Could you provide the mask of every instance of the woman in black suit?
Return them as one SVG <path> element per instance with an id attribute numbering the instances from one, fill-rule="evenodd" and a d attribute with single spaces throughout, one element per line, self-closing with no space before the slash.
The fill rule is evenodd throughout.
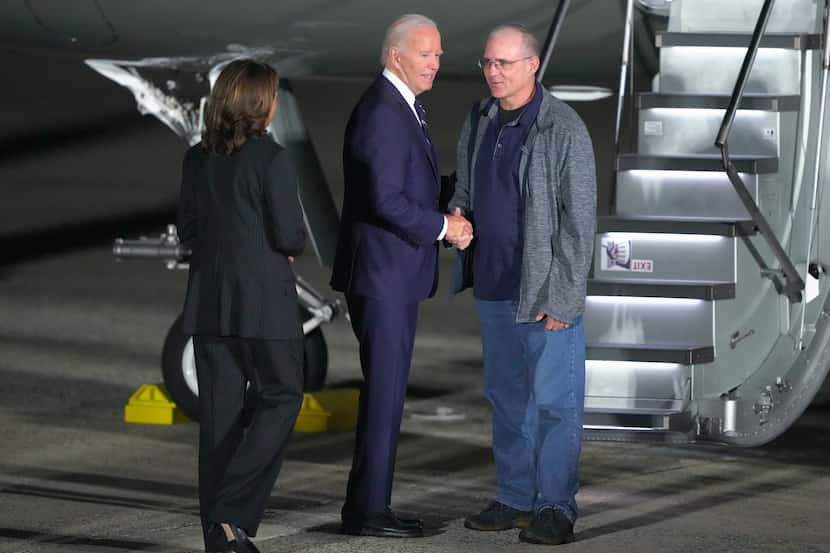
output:
<path id="1" fill-rule="evenodd" d="M 297 193 L 297 180 L 286 151 L 265 133 L 277 107 L 278 76 L 272 67 L 248 59 L 231 62 L 217 79 L 207 104 L 202 142 L 190 148 L 185 155 L 178 218 L 180 237 L 193 250 L 182 322 L 185 333 L 193 335 L 200 404 L 199 487 L 201 516 L 207 551 L 259 552 L 247 536 L 255 536 L 280 467 L 282 455 L 302 401 L 303 365 L 302 330 L 291 263 L 304 247 L 305 231 Z"/>

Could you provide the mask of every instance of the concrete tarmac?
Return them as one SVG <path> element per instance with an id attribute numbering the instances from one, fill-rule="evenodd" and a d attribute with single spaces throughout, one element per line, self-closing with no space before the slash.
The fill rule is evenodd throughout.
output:
<path id="1" fill-rule="evenodd" d="M 158 233 L 173 210 L 180 149 L 162 126 L 144 122 L 103 138 L 0 162 L 0 185 L 3 193 L 0 274 L 0 553 L 201 551 L 196 478 L 198 427 L 194 422 L 167 427 L 124 424 L 122 411 L 128 397 L 140 384 L 160 381 L 159 360 L 162 341 L 181 304 L 186 275 L 150 262 L 116 263 L 109 252 L 113 235 Z M 443 295 L 422 305 L 392 502 L 397 510 L 422 514 L 436 535 L 422 539 L 402 540 L 342 536 L 337 531 L 353 441 L 351 433 L 295 434 L 256 541 L 263 552 L 464 552 L 541 551 L 549 548 L 519 543 L 518 532 L 480 533 L 463 529 L 463 516 L 484 507 L 494 490 L 488 407 L 481 397 L 481 360 L 477 318 L 469 295 L 449 304 Z M 557 548 L 568 552 L 830 552 L 830 482 L 828 452 L 830 411 L 808 411 L 788 433 L 766 447 L 748 450 L 711 445 L 676 446 L 586 441 L 583 449 L 577 542 Z M 352 385 L 360 379 L 356 345 L 347 322 L 342 319 L 323 327 L 329 348 L 331 386 Z M 309 254 L 298 260 L 297 271 L 328 295 L 327 272 Z M 451 257 L 444 252 L 441 265 L 445 276 Z M 102 159 L 109 159 L 107 168 L 95 169 Z"/>

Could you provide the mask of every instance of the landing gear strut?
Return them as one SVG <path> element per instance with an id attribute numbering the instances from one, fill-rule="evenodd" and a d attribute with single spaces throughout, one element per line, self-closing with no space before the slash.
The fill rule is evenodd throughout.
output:
<path id="1" fill-rule="evenodd" d="M 326 300 L 301 278 L 296 276 L 296 287 L 304 337 L 304 391 L 314 391 L 322 388 L 326 379 L 328 359 L 327 348 L 321 325 L 332 320 L 339 314 L 340 308 L 339 302 Z M 199 420 L 198 387 L 192 338 L 182 331 L 182 316 L 179 315 L 169 329 L 163 347 L 161 364 L 163 379 L 171 398 L 184 413 L 193 420 Z M 168 269 L 188 269 L 190 251 L 180 243 L 175 225 L 169 225 L 166 232 L 155 238 L 141 238 L 134 240 L 116 239 L 113 249 L 114 255 L 119 258 L 153 258 L 162 259 Z"/>

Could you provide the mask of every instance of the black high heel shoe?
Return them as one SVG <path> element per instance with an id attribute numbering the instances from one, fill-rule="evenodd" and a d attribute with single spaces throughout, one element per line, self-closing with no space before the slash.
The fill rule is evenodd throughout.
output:
<path id="1" fill-rule="evenodd" d="M 231 523 L 227 523 L 234 537 L 232 540 L 228 540 L 222 525 L 218 523 L 210 523 L 207 529 L 205 541 L 205 545 L 206 553 L 261 553 L 247 535 L 244 530 Z"/>
<path id="2" fill-rule="evenodd" d="M 206 553 L 228 553 L 231 551 L 230 546 L 223 529 L 219 523 L 209 523 L 205 535 L 205 549 Z"/>
<path id="3" fill-rule="evenodd" d="M 233 540 L 226 540 L 226 550 L 236 553 L 261 553 L 259 549 L 254 545 L 245 532 L 245 531 L 232 523 L 222 523 L 228 525 L 233 536 Z M 221 525 L 218 525 L 222 531 L 224 537 L 224 530 Z"/>

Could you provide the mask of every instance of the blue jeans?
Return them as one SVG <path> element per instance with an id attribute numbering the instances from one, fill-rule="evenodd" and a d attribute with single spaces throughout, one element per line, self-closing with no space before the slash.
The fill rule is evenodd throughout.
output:
<path id="1" fill-rule="evenodd" d="M 484 367 L 484 392 L 493 409 L 493 449 L 497 472 L 498 490 L 496 500 L 516 509 L 527 511 L 553 506 L 575 522 L 578 512 L 575 498 L 578 488 L 578 465 L 581 448 L 585 381 L 585 347 L 582 317 L 565 330 L 544 331 L 544 322 L 516 324 L 516 301 L 477 301 L 481 324 Z"/>

